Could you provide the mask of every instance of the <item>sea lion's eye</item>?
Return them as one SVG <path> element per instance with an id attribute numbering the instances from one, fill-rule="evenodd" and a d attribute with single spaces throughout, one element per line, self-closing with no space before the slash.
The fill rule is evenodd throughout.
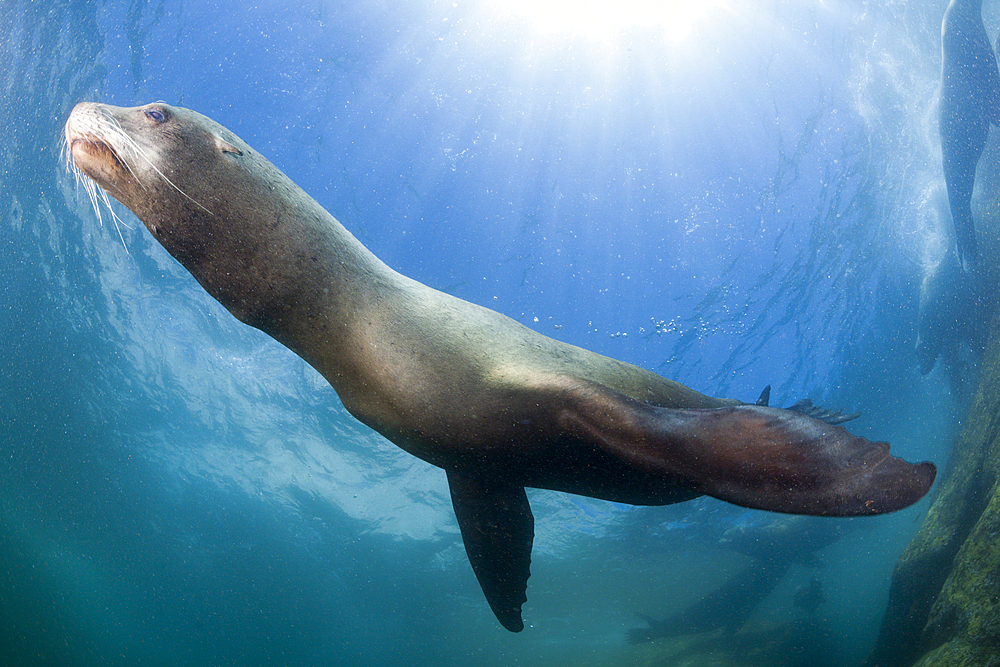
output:
<path id="1" fill-rule="evenodd" d="M 153 108 L 145 110 L 145 115 L 150 119 L 158 123 L 165 122 L 166 118 L 166 114 L 162 111 L 158 109 Z"/>

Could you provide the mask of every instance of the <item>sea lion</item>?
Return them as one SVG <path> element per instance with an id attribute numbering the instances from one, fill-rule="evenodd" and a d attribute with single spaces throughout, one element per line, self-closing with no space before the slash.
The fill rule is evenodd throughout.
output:
<path id="1" fill-rule="evenodd" d="M 669 504 L 707 494 L 744 506 L 784 512 L 843 516 L 884 513 L 910 505 L 927 493 L 937 472 L 931 463 L 911 464 L 889 455 L 888 443 L 873 443 L 801 413 L 711 397 L 637 367 L 550 339 L 500 314 L 443 293 L 400 275 L 381 262 L 303 190 L 226 128 L 197 112 L 158 103 L 129 109 L 86 103 L 76 106 L 66 124 L 64 137 L 76 168 L 133 211 L 155 237 L 232 315 L 274 337 L 308 362 L 328 380 L 352 415 L 407 451 L 446 471 L 456 515 L 469 558 L 491 608 L 504 628 L 521 631 L 534 525 L 524 487 L 544 488 L 634 504 Z"/>
<path id="2" fill-rule="evenodd" d="M 632 644 L 644 643 L 659 638 L 721 630 L 728 636 L 741 630 L 762 602 L 768 598 L 794 565 L 815 567 L 819 565 L 818 553 L 841 537 L 842 533 L 837 526 L 800 516 L 780 517 L 764 526 L 738 526 L 726 531 L 718 547 L 738 553 L 751 559 L 751 563 L 714 590 L 703 596 L 684 610 L 661 619 L 638 613 L 639 617 L 647 623 L 648 627 L 627 629 L 628 642 Z"/>
<path id="3" fill-rule="evenodd" d="M 636 614 L 649 626 L 645 628 L 631 628 L 626 631 L 629 644 L 641 644 L 661 638 L 709 632 L 720 630 L 727 635 L 731 635 L 743 628 L 753 613 L 764 600 L 768 598 L 786 574 L 792 563 L 786 559 L 755 561 L 741 571 L 733 575 L 720 586 L 702 597 L 682 611 L 662 619 L 658 619 L 641 613 Z"/>
<path id="4" fill-rule="evenodd" d="M 987 140 L 990 124 L 1000 124 L 1000 74 L 994 50 L 987 35 L 981 16 L 982 0 L 951 0 L 945 12 L 942 23 L 942 59 L 939 127 L 942 150 L 942 162 L 956 238 L 959 261 L 964 271 L 969 272 L 976 266 L 979 257 L 971 203 L 977 165 Z"/>
<path id="5" fill-rule="evenodd" d="M 973 276 L 962 269 L 955 252 L 946 252 L 945 256 L 924 277 L 921 283 L 918 316 L 918 333 L 916 348 L 920 372 L 925 375 L 931 372 L 939 356 L 943 356 L 949 360 L 957 360 L 959 348 L 966 341 L 976 348 L 980 347 L 986 328 L 981 321 L 988 323 L 988 309 L 977 307 L 979 299 L 977 283 Z"/>
<path id="6" fill-rule="evenodd" d="M 821 580 L 817 576 L 813 576 L 808 584 L 801 586 L 794 591 L 793 599 L 794 605 L 802 609 L 810 615 L 815 613 L 818 608 L 825 602 L 825 596 L 823 593 Z"/>

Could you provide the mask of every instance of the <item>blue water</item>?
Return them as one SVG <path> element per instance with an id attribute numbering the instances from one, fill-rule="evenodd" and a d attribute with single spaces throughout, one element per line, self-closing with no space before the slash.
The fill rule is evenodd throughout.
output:
<path id="1" fill-rule="evenodd" d="M 73 105 L 85 99 L 129 106 L 159 100 L 194 108 L 220 121 L 277 164 L 390 266 L 424 283 L 507 314 L 544 334 L 651 369 L 708 393 L 753 401 L 767 383 L 777 405 L 803 398 L 864 413 L 850 428 L 860 436 L 891 441 L 897 455 L 945 463 L 965 399 L 940 370 L 921 378 L 913 351 L 919 281 L 948 241 L 935 118 L 942 2 L 706 2 L 689 18 L 690 3 L 649 3 L 630 24 L 619 3 L 581 3 L 542 16 L 546 0 L 496 9 L 497 2 L 232 2 L 3 0 L 0 4 L 0 152 L 0 337 L 0 663 L 7 665 L 597 665 L 732 664 L 733 643 L 715 634 L 698 646 L 672 639 L 632 647 L 625 631 L 684 610 L 754 564 L 731 538 L 773 528 L 782 518 L 703 500 L 666 508 L 633 508 L 555 493 L 530 492 L 537 530 L 523 634 L 511 636 L 495 622 L 466 560 L 442 472 L 410 457 L 349 417 L 328 385 L 292 353 L 233 319 L 117 204 L 123 227 L 99 220 L 60 158 L 60 130 Z M 889 517 L 793 523 L 792 533 L 824 537 L 796 547 L 808 552 L 755 607 L 745 632 L 809 627 L 797 645 L 823 646 L 832 665 L 857 665 L 875 641 L 894 561 L 919 526 L 927 501 Z M 794 592 L 814 576 L 821 578 L 825 600 L 812 614 L 792 604 Z M 997 183 L 993 143 L 984 155 L 981 180 Z M 790 649 L 758 664 L 801 664 L 803 654 Z M 1000 20 L 989 6 L 983 16 L 992 35 Z"/>

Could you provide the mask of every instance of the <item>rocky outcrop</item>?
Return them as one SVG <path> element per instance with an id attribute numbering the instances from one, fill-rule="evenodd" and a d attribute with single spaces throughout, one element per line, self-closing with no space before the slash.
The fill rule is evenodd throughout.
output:
<path id="1" fill-rule="evenodd" d="M 1000 322 L 994 317 L 982 366 L 982 373 L 972 406 L 956 441 L 952 457 L 924 523 L 895 566 L 888 606 L 876 647 L 863 667 L 984 667 L 1000 664 L 1000 471 Z"/>

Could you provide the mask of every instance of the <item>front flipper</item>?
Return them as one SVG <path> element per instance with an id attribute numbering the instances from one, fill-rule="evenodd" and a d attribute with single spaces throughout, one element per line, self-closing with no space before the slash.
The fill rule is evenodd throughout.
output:
<path id="1" fill-rule="evenodd" d="M 486 598 L 498 621 L 511 632 L 520 632 L 524 626 L 521 617 L 521 606 L 526 600 L 526 587 L 530 572 L 530 556 L 533 540 L 533 518 L 524 488 L 477 477 L 469 477 L 454 470 L 447 470 L 454 509 L 469 559 Z"/>

